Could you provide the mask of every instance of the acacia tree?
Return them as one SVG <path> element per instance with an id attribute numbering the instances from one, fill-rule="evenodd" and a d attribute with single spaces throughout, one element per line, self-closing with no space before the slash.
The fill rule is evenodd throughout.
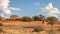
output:
<path id="1" fill-rule="evenodd" d="M 39 20 L 42 21 L 43 21 L 43 24 L 45 20 L 45 16 L 43 15 L 39 15 Z"/>
<path id="2" fill-rule="evenodd" d="M 39 17 L 37 16 L 35 16 L 31 17 L 35 20 L 33 21 L 39 21 Z"/>
<path id="3" fill-rule="evenodd" d="M 22 20 L 26 22 L 32 21 L 30 20 L 32 19 L 28 16 L 24 16 L 23 18 L 22 16 Z"/>
<path id="4" fill-rule="evenodd" d="M 47 21 L 49 21 L 48 24 L 51 24 L 51 29 L 53 29 L 53 25 L 57 22 L 54 21 L 58 20 L 58 18 L 51 16 L 49 17 L 47 17 Z"/>
<path id="5" fill-rule="evenodd" d="M 17 15 L 12 15 L 11 14 L 10 19 L 15 20 L 20 20 L 21 18 Z"/>

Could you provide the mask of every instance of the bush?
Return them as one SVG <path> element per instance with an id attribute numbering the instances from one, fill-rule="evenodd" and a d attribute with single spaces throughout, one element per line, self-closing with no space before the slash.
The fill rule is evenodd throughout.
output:
<path id="1" fill-rule="evenodd" d="M 0 22 L 0 26 L 3 26 L 2 22 L 1 24 Z"/>
<path id="2" fill-rule="evenodd" d="M 51 30 L 47 32 L 50 34 L 56 34 L 54 30 Z"/>
<path id="3" fill-rule="evenodd" d="M 57 30 L 60 31 L 60 28 Z"/>
<path id="4" fill-rule="evenodd" d="M 36 27 L 34 28 L 34 32 L 39 32 L 43 31 L 43 27 L 41 26 Z"/>
<path id="5" fill-rule="evenodd" d="M 29 22 L 33 20 L 28 16 L 24 16 L 23 18 L 22 16 L 22 21 L 27 22 Z"/>
<path id="6" fill-rule="evenodd" d="M 31 17 L 35 20 L 33 21 L 39 21 L 39 17 L 37 16 L 35 16 Z"/>
<path id="7" fill-rule="evenodd" d="M 4 29 L 0 28 L 0 33 L 4 31 L 2 30 Z"/>

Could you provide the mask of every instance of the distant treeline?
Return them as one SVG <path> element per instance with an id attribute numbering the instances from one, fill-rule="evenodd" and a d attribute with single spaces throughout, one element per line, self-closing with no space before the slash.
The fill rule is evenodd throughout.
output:
<path id="1" fill-rule="evenodd" d="M 11 15 L 10 18 L 1 17 L 0 15 L 0 21 L 5 21 L 3 20 L 8 21 L 8 20 L 17 21 L 22 21 L 26 22 L 35 21 L 47 21 L 49 19 L 54 19 L 52 18 L 57 19 L 59 19 L 53 16 L 49 16 L 47 17 L 43 15 L 33 16 L 32 17 L 26 16 L 21 17 L 17 15 Z"/>

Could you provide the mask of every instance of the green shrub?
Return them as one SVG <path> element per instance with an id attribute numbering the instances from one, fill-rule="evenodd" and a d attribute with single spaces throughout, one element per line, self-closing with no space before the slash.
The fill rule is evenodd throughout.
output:
<path id="1" fill-rule="evenodd" d="M 39 26 L 34 28 L 34 32 L 40 32 L 44 30 L 42 26 Z"/>
<path id="2" fill-rule="evenodd" d="M 48 33 L 51 34 L 56 34 L 54 30 L 49 30 Z"/>
<path id="3" fill-rule="evenodd" d="M 33 20 L 28 16 L 24 16 L 23 18 L 22 16 L 22 21 L 27 22 L 29 22 Z"/>

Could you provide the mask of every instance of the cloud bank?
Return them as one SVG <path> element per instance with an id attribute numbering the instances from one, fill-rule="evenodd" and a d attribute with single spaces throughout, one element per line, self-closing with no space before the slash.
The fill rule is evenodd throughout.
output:
<path id="1" fill-rule="evenodd" d="M 14 8 L 10 7 L 12 8 L 9 7 L 10 5 L 9 6 L 10 0 L 0 0 L 0 9 L 3 13 L 4 14 L 11 14 L 11 11 L 14 10 L 21 10 L 18 8 Z"/>
<path id="2" fill-rule="evenodd" d="M 58 9 L 59 8 L 55 8 L 52 3 L 49 3 L 48 5 L 43 8 L 42 9 L 47 12 L 48 12 L 49 17 L 50 16 L 54 16 L 58 18 L 58 15 L 56 15 L 60 13 Z"/>
<path id="3" fill-rule="evenodd" d="M 3 13 L 1 13 L 0 16 L 5 17 Z"/>

